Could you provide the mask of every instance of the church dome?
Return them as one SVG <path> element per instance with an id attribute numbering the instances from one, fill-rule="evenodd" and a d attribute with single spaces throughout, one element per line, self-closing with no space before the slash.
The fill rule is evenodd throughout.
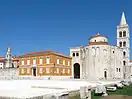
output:
<path id="1" fill-rule="evenodd" d="M 103 45 L 108 44 L 108 38 L 99 34 L 98 32 L 97 34 L 89 39 L 90 41 L 90 43 L 88 44 L 93 45 Z"/>

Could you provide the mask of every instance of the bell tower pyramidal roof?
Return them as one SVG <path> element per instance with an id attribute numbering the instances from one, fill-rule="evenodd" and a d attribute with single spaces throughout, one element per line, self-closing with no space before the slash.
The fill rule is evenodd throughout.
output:
<path id="1" fill-rule="evenodd" d="M 120 26 L 124 25 L 128 25 L 127 24 L 126 20 L 125 15 L 123 10 L 122 15 L 120 23 Z"/>

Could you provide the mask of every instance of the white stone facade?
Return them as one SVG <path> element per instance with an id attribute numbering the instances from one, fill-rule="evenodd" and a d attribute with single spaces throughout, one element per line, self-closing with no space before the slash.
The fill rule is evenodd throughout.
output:
<path id="1" fill-rule="evenodd" d="M 79 63 L 80 67 L 80 78 L 83 78 L 91 80 L 106 79 L 122 79 L 123 77 L 123 65 L 121 61 L 123 58 L 122 54 L 119 53 L 121 53 L 123 49 L 120 48 L 115 46 L 107 45 L 92 45 L 90 46 L 86 46 L 82 48 L 81 47 L 77 49 L 73 48 L 71 48 L 71 56 L 73 57 L 72 64 L 73 64 L 73 77 L 74 75 L 74 65 L 75 63 Z M 73 54 L 74 53 L 79 53 L 79 56 L 72 56 Z M 104 72 L 107 72 L 106 77 L 103 75 L 105 75 Z"/>
<path id="2" fill-rule="evenodd" d="M 75 47 L 70 49 L 70 55 L 72 58 L 72 63 L 73 69 L 72 67 L 73 72 L 72 76 L 75 78 L 83 78 L 91 80 L 110 79 L 119 79 L 128 78 L 131 74 L 132 69 L 130 65 L 129 66 L 130 60 L 130 32 L 128 24 L 126 22 L 125 16 L 123 11 L 120 24 L 117 28 L 117 46 L 109 45 L 108 42 L 108 38 L 101 35 L 99 33 L 93 37 L 90 38 L 89 43 L 88 45 L 80 47 Z M 122 45 L 119 43 L 122 42 Z M 79 72 L 81 73 L 76 73 Z M 78 67 L 77 65 L 78 63 Z M 123 33 L 120 33 L 121 32 Z M 77 77 L 78 76 L 80 77 Z"/>
<path id="3" fill-rule="evenodd" d="M 123 11 L 120 24 L 117 28 L 117 46 L 121 46 L 119 47 L 123 48 L 123 53 L 122 51 L 123 56 L 123 60 L 124 72 L 124 78 L 128 78 L 130 75 L 130 71 L 129 71 L 131 67 L 130 66 L 129 64 L 130 60 L 130 32 L 128 24 L 127 24 L 124 12 Z"/>
<path id="4" fill-rule="evenodd" d="M 1 70 L 4 66 L 4 62 L 0 62 L 0 68 Z"/>

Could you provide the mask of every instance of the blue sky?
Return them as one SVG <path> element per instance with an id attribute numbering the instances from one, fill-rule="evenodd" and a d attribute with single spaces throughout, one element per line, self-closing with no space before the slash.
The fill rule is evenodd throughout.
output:
<path id="1" fill-rule="evenodd" d="M 125 14 L 129 25 L 131 30 L 132 30 L 131 25 L 132 27 L 132 8 L 131 6 L 132 2 L 131 0 L 127 0 L 127 2 L 122 2 L 125 0 L 4 0 L 0 1 L 0 35 L 1 33 L 0 43 L 1 47 L 0 48 L 0 54 L 1 56 L 5 55 L 6 49 L 9 43 L 11 45 L 12 49 L 12 54 L 15 55 L 19 55 L 21 54 L 35 51 L 52 50 L 66 54 L 69 54 L 69 49 L 70 47 L 79 46 L 83 45 L 88 44 L 88 38 L 94 35 L 98 32 L 103 35 L 108 37 L 109 39 L 109 43 L 115 45 L 116 45 L 116 28 L 120 21 L 122 10 L 123 9 L 125 10 Z"/>

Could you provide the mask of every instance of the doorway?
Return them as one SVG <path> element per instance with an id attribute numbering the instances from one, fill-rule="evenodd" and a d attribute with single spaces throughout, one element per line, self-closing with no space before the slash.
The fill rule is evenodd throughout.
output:
<path id="1" fill-rule="evenodd" d="M 107 71 L 104 71 L 104 78 L 107 79 Z"/>
<path id="2" fill-rule="evenodd" d="M 74 65 L 74 79 L 80 79 L 80 64 L 76 63 Z"/>
<path id="3" fill-rule="evenodd" d="M 33 67 L 33 76 L 36 76 L 36 67 Z"/>

